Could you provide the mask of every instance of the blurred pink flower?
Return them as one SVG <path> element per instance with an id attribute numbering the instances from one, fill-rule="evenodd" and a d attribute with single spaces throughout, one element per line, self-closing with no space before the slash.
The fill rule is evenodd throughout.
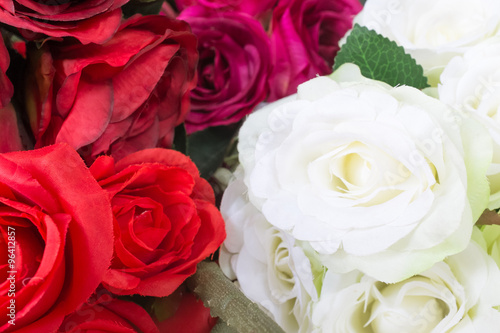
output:
<path id="1" fill-rule="evenodd" d="M 358 0 L 280 0 L 277 6 L 274 10 L 271 25 L 271 40 L 274 70 L 270 77 L 270 90 L 269 102 L 294 93 L 298 85 L 318 75 L 325 75 L 331 73 L 334 57 L 339 49 L 338 42 L 351 27 L 353 18 L 362 8 Z"/>
<path id="2" fill-rule="evenodd" d="M 198 85 L 191 93 L 191 110 L 186 119 L 186 130 L 190 133 L 212 126 L 226 125 L 237 122 L 252 111 L 254 107 L 265 99 L 268 93 L 268 86 L 267 82 L 271 69 L 270 41 L 261 24 L 255 19 L 245 13 L 229 11 L 217 11 L 200 6 L 186 8 L 177 18 L 187 21 L 198 39 L 198 49 L 200 56 L 198 67 Z"/>
<path id="3" fill-rule="evenodd" d="M 180 11 L 186 8 L 191 6 L 200 5 L 208 8 L 224 10 L 231 10 L 243 12 L 248 14 L 252 16 L 259 16 L 268 11 L 272 9 L 279 0 L 209 0 L 176 0 L 176 5 Z"/>

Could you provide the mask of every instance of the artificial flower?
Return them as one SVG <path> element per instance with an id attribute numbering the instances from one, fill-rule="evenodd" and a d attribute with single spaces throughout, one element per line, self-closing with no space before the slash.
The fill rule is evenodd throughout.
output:
<path id="1" fill-rule="evenodd" d="M 107 0 L 99 1 L 85 0 L 76 2 L 66 1 L 53 1 L 13 0 L 3 2 L 0 6 L 0 22 L 20 29 L 23 36 L 28 39 L 40 39 L 44 37 L 75 37 L 85 44 L 92 43 L 103 43 L 110 39 L 120 24 L 122 13 L 120 8 L 129 0 Z"/>
<path id="2" fill-rule="evenodd" d="M 225 220 L 228 236 L 221 249 L 219 261 L 221 268 L 227 276 L 238 281 L 238 285 L 245 295 L 268 311 L 274 320 L 287 332 L 308 332 L 310 328 L 311 305 L 318 299 L 317 287 L 320 287 L 323 274 L 322 266 L 317 264 L 314 258 L 309 258 L 304 250 L 293 237 L 268 223 L 263 214 L 251 204 L 246 196 L 247 188 L 239 177 L 229 185 L 224 194 L 221 205 L 221 212 Z"/>
<path id="3" fill-rule="evenodd" d="M 0 127 L 1 125 L 0 134 L 0 153 L 21 150 L 23 147 L 21 140 L 17 123 L 17 118 L 16 113 L 12 104 L 10 101 L 13 94 L 13 86 L 6 74 L 10 60 L 9 54 L 5 46 L 2 38 L 0 38 Z"/>
<path id="4" fill-rule="evenodd" d="M 107 293 L 100 292 L 92 296 L 87 302 L 83 304 L 75 311 L 67 316 L 56 333 L 104 332 L 123 333 L 160 333 L 160 331 L 151 317 L 141 306 L 133 302 L 118 299 Z"/>
<path id="5" fill-rule="evenodd" d="M 493 143 L 493 156 L 492 163 L 487 172 L 491 195 L 488 209 L 495 209 L 500 208 L 500 95 L 500 37 L 496 37 L 477 45 L 469 50 L 462 56 L 457 56 L 450 61 L 441 74 L 438 90 L 439 99 L 458 111 L 456 119 L 457 124 L 470 121 L 468 120 L 473 117 L 480 121 L 488 131 Z"/>
<path id="6" fill-rule="evenodd" d="M 337 275 L 329 270 L 325 277 L 320 299 L 314 308 L 312 318 L 315 328 L 312 332 L 363 333 L 398 333 L 402 332 L 415 333 L 430 332 L 434 333 L 483 332 L 495 332 L 500 324 L 500 313 L 496 308 L 500 303 L 500 287 L 498 283 L 500 276 L 500 271 L 495 263 L 477 243 L 472 241 L 464 251 L 437 263 L 427 270 L 396 284 L 386 284 L 364 275 L 353 272 L 347 275 Z"/>
<path id="7" fill-rule="evenodd" d="M 1 266 L 2 275 L 0 301 L 0 332 L 55 332 L 66 316 L 87 300 L 101 282 L 110 264 L 112 254 L 113 224 L 111 207 L 105 191 L 100 187 L 76 152 L 64 143 L 36 150 L 0 154 L 0 231 Z"/>
<path id="8" fill-rule="evenodd" d="M 345 64 L 330 77 L 318 77 L 299 86 L 298 94 L 268 105 L 250 116 L 240 129 L 238 149 L 249 199 L 272 225 L 309 244 L 320 254 L 324 264 L 334 271 L 345 272 L 357 269 L 381 281 L 395 283 L 427 269 L 447 256 L 460 252 L 467 246 L 474 224 L 488 203 L 489 189 L 485 174 L 491 160 L 489 139 L 480 125 L 472 120 L 459 129 L 453 121 L 453 111 L 443 103 L 412 87 L 402 86 L 394 88 L 384 83 L 363 78 L 355 65 Z"/>
<path id="9" fill-rule="evenodd" d="M 242 12 L 250 15 L 259 17 L 270 11 L 274 7 L 278 0 L 175 0 L 177 7 L 181 11 L 188 7 L 198 5 L 218 10 L 229 10 Z"/>
<path id="10" fill-rule="evenodd" d="M 492 0 L 481 0 L 472 4 L 466 0 L 402 0 L 398 1 L 388 0 L 369 0 L 365 5 L 360 13 L 354 18 L 354 22 L 373 30 L 394 41 L 414 57 L 418 64 L 422 65 L 424 72 L 432 86 L 437 86 L 440 75 L 444 67 L 452 57 L 463 54 L 469 48 L 490 37 L 500 33 L 500 2 Z"/>
<path id="11" fill-rule="evenodd" d="M 137 294 L 151 296 L 162 297 L 170 295 L 186 278 L 195 273 L 197 264 L 217 250 L 226 236 L 223 219 L 215 206 L 214 193 L 208 182 L 199 176 L 198 169 L 188 157 L 176 151 L 158 148 L 136 152 L 116 162 L 111 156 L 100 156 L 89 169 L 110 198 L 114 216 L 114 259 L 103 281 L 104 286 L 113 293 L 121 295 Z"/>
<path id="12" fill-rule="evenodd" d="M 198 56 L 196 48 L 196 39 L 185 22 L 170 19 L 164 16 L 156 15 L 143 17 L 137 16 L 125 21 L 111 40 L 102 45 L 85 45 L 69 41 L 65 43 L 48 42 L 38 50 L 32 45 L 29 53 L 30 65 L 26 92 L 28 112 L 37 147 L 60 142 L 67 142 L 90 163 L 100 154 L 111 154 L 118 159 L 138 150 L 160 146 L 169 148 L 172 144 L 175 127 L 183 122 L 189 110 L 189 94 L 196 81 L 196 67 Z"/>
<path id="13" fill-rule="evenodd" d="M 271 69 L 270 41 L 260 23 L 255 19 L 245 13 L 226 11 L 217 11 L 198 6 L 186 8 L 178 18 L 188 22 L 198 38 L 198 47 L 200 58 L 198 69 L 198 84 L 191 94 L 191 110 L 186 119 L 186 129 L 189 133 L 213 126 L 227 125 L 237 122 L 253 111 L 254 107 L 267 97 L 268 89 L 267 79 Z"/>
<path id="14" fill-rule="evenodd" d="M 352 26 L 353 16 L 359 12 L 362 7 L 358 0 L 281 0 L 273 10 L 270 32 L 273 62 L 273 71 L 269 79 L 270 85 L 270 92 L 269 101 L 273 101 L 291 94 L 295 93 L 298 85 L 318 75 L 325 75 L 331 73 L 334 58 L 339 48 L 338 42 Z"/>

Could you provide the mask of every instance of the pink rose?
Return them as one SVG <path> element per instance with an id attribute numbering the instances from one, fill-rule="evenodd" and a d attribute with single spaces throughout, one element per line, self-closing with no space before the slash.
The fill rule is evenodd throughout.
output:
<path id="1" fill-rule="evenodd" d="M 190 90 L 196 85 L 196 66 L 198 58 L 196 39 L 185 22 L 174 20 L 158 15 L 144 16 L 137 16 L 125 21 L 111 40 L 102 45 L 91 44 L 87 45 L 69 41 L 64 43 L 46 42 L 41 49 L 30 48 L 27 56 L 32 67 L 27 71 L 30 75 L 27 85 L 27 102 L 32 128 L 38 147 L 60 142 L 67 142 L 82 155 L 89 164 L 99 155 L 106 154 L 120 158 L 138 150 L 160 146 L 171 147 L 175 127 L 183 122 L 189 108 Z"/>
<path id="2" fill-rule="evenodd" d="M 265 99 L 268 93 L 267 79 L 271 69 L 270 56 L 270 42 L 262 26 L 257 20 L 246 14 L 238 12 L 214 11 L 198 6 L 185 9 L 178 18 L 188 22 L 199 41 L 198 46 L 200 57 L 198 68 L 198 85 L 191 93 L 191 110 L 186 119 L 186 130 L 190 133 L 212 126 L 226 125 L 237 122 L 252 111 L 255 106 Z"/>
<path id="3" fill-rule="evenodd" d="M 281 0 L 273 12 L 271 27 L 271 39 L 274 70 L 270 77 L 270 91 L 269 101 L 273 101 L 294 93 L 298 85 L 318 75 L 325 75 L 331 73 L 334 57 L 339 49 L 338 42 L 352 26 L 353 16 L 359 12 L 362 7 L 358 0 Z"/>
<path id="4" fill-rule="evenodd" d="M 272 9 L 278 0 L 250 0 L 246 1 L 242 0 L 176 0 L 176 3 L 179 10 L 182 10 L 188 7 L 192 6 L 199 5 L 219 10 L 231 10 L 243 12 L 248 14 L 252 16 L 261 16 L 266 12 Z"/>

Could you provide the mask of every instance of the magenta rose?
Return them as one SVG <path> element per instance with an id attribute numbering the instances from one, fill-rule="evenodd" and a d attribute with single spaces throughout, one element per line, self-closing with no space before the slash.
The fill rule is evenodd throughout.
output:
<path id="1" fill-rule="evenodd" d="M 331 73 L 335 55 L 339 49 L 338 42 L 351 27 L 354 15 L 360 11 L 362 7 L 358 0 L 280 0 L 273 12 L 271 27 L 271 38 L 274 70 L 270 77 L 270 91 L 269 101 L 273 101 L 294 93 L 298 85 L 318 75 L 325 75 Z"/>
<path id="2" fill-rule="evenodd" d="M 10 101 L 13 94 L 13 86 L 6 74 L 10 61 L 9 54 L 5 46 L 2 38 L 0 36 L 0 153 L 2 153 L 19 150 L 23 147 L 19 133 L 16 114 L 13 106 Z"/>
<path id="3" fill-rule="evenodd" d="M 263 15 L 274 7 L 278 0 L 175 0 L 176 4 L 179 10 L 182 10 L 188 7 L 193 6 L 200 5 L 209 8 L 220 10 L 227 10 L 238 11 L 246 13 L 252 16 L 258 16 L 258 17 Z"/>
<path id="4" fill-rule="evenodd" d="M 121 7 L 129 0 L 85 0 L 79 1 L 57 0 L 40 1 L 32 0 L 5 0 L 0 3 L 0 22 L 21 29 L 24 36 L 30 39 L 40 38 L 44 35 L 54 37 L 75 37 L 85 44 L 90 43 L 102 43 L 108 40 L 118 28 L 121 18 Z"/>
<path id="5" fill-rule="evenodd" d="M 88 301 L 71 314 L 67 316 L 57 332 L 62 333 L 102 332 L 125 333 L 161 333 L 151 317 L 142 307 L 135 303 L 115 298 L 108 294 L 102 293 L 97 295 L 93 295 Z"/>
<path id="6" fill-rule="evenodd" d="M 61 144 L 34 150 L 0 154 L 0 332 L 55 332 L 61 324 L 65 316 L 74 311 L 91 296 L 102 280 L 110 264 L 112 253 L 113 226 L 112 211 L 108 197 L 93 177 L 78 154 L 67 145 Z"/>
<path id="7" fill-rule="evenodd" d="M 196 83 L 196 66 L 198 58 L 196 46 L 196 38 L 191 32 L 187 23 L 158 15 L 134 17 L 124 22 L 112 39 L 103 45 L 89 44 L 47 42 L 39 51 L 33 46 L 29 51 L 28 57 L 32 66 L 27 72 L 31 74 L 27 86 L 27 103 L 37 147 L 65 141 L 78 151 L 89 164 L 99 155 L 106 154 L 119 158 L 138 150 L 160 146 L 169 148 L 173 142 L 174 128 L 183 122 L 189 108 L 189 93 Z"/>
<path id="8" fill-rule="evenodd" d="M 267 79 L 271 69 L 270 48 L 269 39 L 260 23 L 249 15 L 238 12 L 216 11 L 197 6 L 187 8 L 180 14 L 179 18 L 188 22 L 199 41 L 198 47 L 200 58 L 198 69 L 198 85 L 191 93 L 191 110 L 186 119 L 186 130 L 190 133 L 212 126 L 226 125 L 237 122 L 252 111 L 254 107 L 266 98 L 268 93 Z"/>
<path id="9" fill-rule="evenodd" d="M 207 181 L 200 177 L 197 168 L 188 157 L 174 150 L 157 148 L 140 151 L 116 162 L 110 156 L 100 156 L 89 169 L 109 196 L 114 214 L 115 252 L 111 266 L 103 281 L 103 285 L 113 293 L 121 295 L 139 294 L 143 295 L 161 297 L 170 295 L 186 278 L 195 273 L 197 264 L 215 251 L 225 239 L 225 225 L 220 213 L 216 207 L 213 190 Z"/>

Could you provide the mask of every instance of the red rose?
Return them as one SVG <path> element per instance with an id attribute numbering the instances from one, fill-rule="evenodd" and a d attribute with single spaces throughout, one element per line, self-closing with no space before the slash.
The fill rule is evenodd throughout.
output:
<path id="1" fill-rule="evenodd" d="M 10 60 L 9 54 L 5 46 L 2 38 L 0 36 L 0 108 L 3 108 L 8 105 L 12 96 L 13 92 L 13 88 L 12 84 L 8 78 L 6 72 L 9 66 Z"/>
<path id="2" fill-rule="evenodd" d="M 108 199 L 76 152 L 66 145 L 56 145 L 37 150 L 0 154 L 0 254 L 0 265 L 3 279 L 0 290 L 0 332 L 55 332 L 66 315 L 72 312 L 92 294 L 101 281 L 110 263 L 112 252 L 112 213 Z"/>
<path id="3" fill-rule="evenodd" d="M 237 12 L 213 11 L 200 6 L 187 8 L 180 14 L 179 18 L 187 21 L 199 40 L 198 47 L 200 58 L 198 69 L 198 85 L 191 93 L 191 110 L 186 119 L 186 128 L 189 134 L 207 127 L 225 125 L 237 122 L 252 111 L 256 105 L 265 99 L 268 93 L 267 79 L 271 69 L 270 48 L 269 39 L 262 26 L 257 20 L 246 14 Z"/>
<path id="4" fill-rule="evenodd" d="M 273 12 L 271 38 L 274 69 L 270 79 L 270 92 L 269 101 L 273 101 L 291 94 L 295 93 L 298 85 L 318 75 L 325 75 L 331 73 L 334 57 L 339 49 L 338 42 L 351 27 L 353 18 L 362 8 L 358 0 L 281 0 Z"/>
<path id="5" fill-rule="evenodd" d="M 3 153 L 22 149 L 22 145 L 18 129 L 16 113 L 10 101 L 13 94 L 13 86 L 6 74 L 10 61 L 9 54 L 5 46 L 2 38 L 0 36 L 0 153 Z"/>
<path id="6" fill-rule="evenodd" d="M 110 197 L 114 216 L 115 252 L 111 267 L 103 281 L 104 286 L 112 292 L 120 295 L 137 294 L 161 297 L 171 294 L 184 280 L 195 272 L 197 264 L 216 250 L 225 238 L 224 222 L 214 203 L 214 193 L 208 182 L 201 178 L 195 165 L 188 157 L 176 151 L 156 148 L 137 152 L 115 163 L 112 157 L 100 156 L 89 169 Z"/>
<path id="7" fill-rule="evenodd" d="M 62 333 L 93 332 L 137 333 L 158 333 L 160 332 L 150 315 L 140 306 L 132 302 L 113 298 L 111 295 L 106 294 L 98 296 L 94 296 L 86 303 L 74 312 L 65 318 L 58 331 Z"/>
<path id="8" fill-rule="evenodd" d="M 156 299 L 154 306 L 157 310 L 156 313 L 158 317 L 158 327 L 162 333 L 173 332 L 205 333 L 209 333 L 216 324 L 218 319 L 210 316 L 210 309 L 205 307 L 202 301 L 193 294 L 188 292 L 183 285 L 168 297 L 160 298 Z M 163 307 L 164 311 L 160 311 Z M 168 311 L 170 313 L 164 313 Z"/>
<path id="9" fill-rule="evenodd" d="M 196 39 L 185 22 L 172 20 L 159 15 L 135 17 L 125 22 L 114 37 L 104 45 L 48 42 L 37 52 L 33 46 L 28 52 L 32 67 L 27 72 L 32 74 L 27 84 L 28 108 L 37 147 L 65 141 L 76 149 L 89 163 L 101 154 L 111 154 L 118 159 L 138 150 L 160 146 L 171 147 L 175 127 L 183 122 L 186 114 L 189 110 L 189 93 L 196 83 L 196 68 L 197 60 Z"/>
<path id="10" fill-rule="evenodd" d="M 23 35 L 30 39 L 40 38 L 44 35 L 55 37 L 64 37 L 69 36 L 77 38 L 83 43 L 102 43 L 108 40 L 114 34 L 120 23 L 122 14 L 120 7 L 129 0 L 104 0 L 98 1 L 84 0 L 80 1 L 58 0 L 39 1 L 33 0 L 7 0 L 0 3 L 0 22 L 22 29 Z"/>

